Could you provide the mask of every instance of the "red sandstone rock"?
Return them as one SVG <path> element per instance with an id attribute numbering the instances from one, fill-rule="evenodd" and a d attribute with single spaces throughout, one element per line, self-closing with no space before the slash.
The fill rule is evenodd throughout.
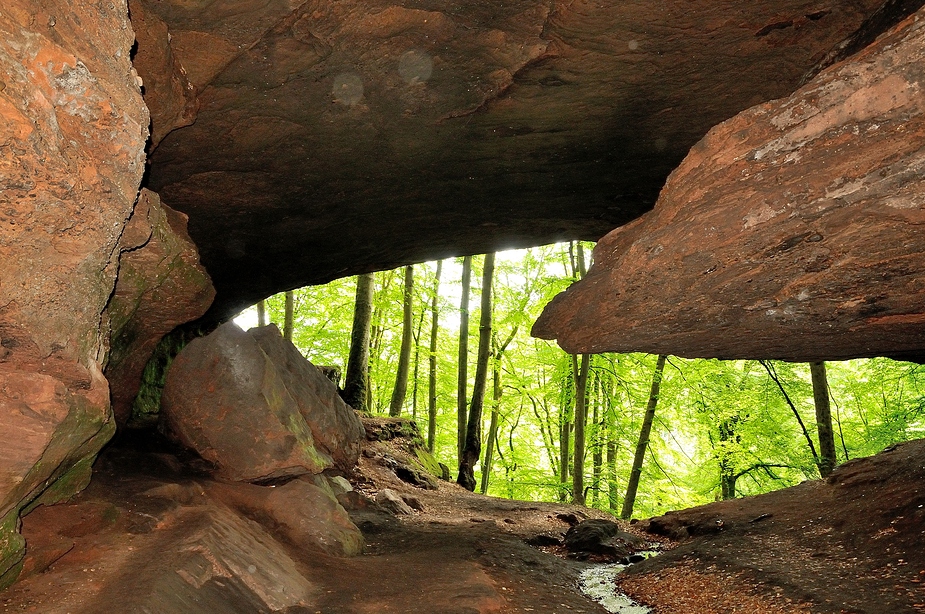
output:
<path id="1" fill-rule="evenodd" d="M 280 344 L 267 341 L 268 330 L 244 332 L 230 321 L 206 337 L 194 340 L 181 351 L 169 369 L 162 398 L 162 416 L 171 432 L 184 444 L 217 465 L 220 474 L 233 480 L 261 481 L 323 471 L 337 463 L 355 462 L 363 430 L 354 413 L 340 399 L 332 383 L 303 359 L 307 366 L 298 366 L 294 357 L 277 353 Z M 311 427 L 300 409 L 315 402 L 324 405 L 305 412 L 310 417 L 320 411 L 341 412 Z M 315 377 L 319 382 L 305 383 L 305 377 Z M 329 398 L 325 399 L 317 393 L 326 390 Z M 327 432 L 336 427 L 344 429 L 338 433 Z M 341 469 L 348 471 L 353 467 L 341 464 Z M 319 439 L 312 434 L 319 431 Z"/>
<path id="2" fill-rule="evenodd" d="M 85 484 L 95 454 L 112 433 L 107 382 L 101 373 L 108 337 L 104 310 L 113 290 L 117 268 L 117 242 L 134 203 L 144 167 L 144 144 L 148 134 L 148 117 L 129 56 L 134 39 L 124 3 L 75 3 L 64 0 L 7 0 L 0 9 L 0 264 L 0 451 L 0 587 L 14 576 L 19 539 L 15 532 L 21 512 L 36 504 L 68 497 Z"/>
<path id="3" fill-rule="evenodd" d="M 209 492 L 229 505 L 263 524 L 273 533 L 300 550 L 310 552 L 321 552 L 338 556 L 353 556 L 361 553 L 364 545 L 363 537 L 344 509 L 331 493 L 303 479 L 295 479 L 283 485 L 272 487 L 238 484 L 231 485 L 209 484 Z"/>
<path id="4" fill-rule="evenodd" d="M 133 59 L 133 64 L 143 81 L 144 100 L 151 114 L 152 132 L 149 150 L 153 150 L 168 133 L 174 129 L 192 124 L 195 120 L 199 105 L 194 86 L 190 83 L 187 73 L 174 54 L 170 43 L 171 37 L 166 24 L 147 8 L 144 2 L 133 0 L 129 2 L 132 24 L 137 38 L 137 52 Z"/>
<path id="5" fill-rule="evenodd" d="M 251 329 L 249 332 L 274 364 L 278 366 L 281 377 L 309 427 L 316 445 L 326 451 L 340 470 L 349 473 L 357 463 L 365 433 L 364 427 L 353 410 L 344 403 L 332 381 L 322 371 L 307 360 L 292 343 L 284 339 L 275 325 Z"/>
<path id="6" fill-rule="evenodd" d="M 110 384 L 113 412 L 118 423 L 123 424 L 130 418 L 132 403 L 138 391 L 143 370 L 161 338 L 179 325 L 193 320 L 203 315 L 214 297 L 214 290 L 207 274 L 199 262 L 197 251 L 186 231 L 187 217 L 163 204 L 155 193 L 143 189 L 139 200 L 122 236 L 119 272 L 114 294 L 108 309 L 113 335 L 110 360 L 104 373 Z"/>
<path id="7" fill-rule="evenodd" d="M 115 427 L 106 405 L 93 405 L 77 394 L 71 393 L 62 382 L 50 376 L 33 372 L 0 371 L 0 451 L 0 583 L 0 589 L 12 582 L 18 574 L 25 544 L 17 533 L 20 515 L 40 503 L 49 504 L 68 499 L 86 486 L 90 478 L 91 466 L 96 454 L 112 435 Z"/>
<path id="8" fill-rule="evenodd" d="M 829 68 L 788 98 L 757 106 L 712 129 L 671 175 L 653 212 L 601 239 L 594 253 L 594 263 L 586 278 L 553 300 L 534 327 L 534 335 L 556 339 L 570 352 L 643 351 L 692 357 L 777 358 L 802 361 L 879 355 L 925 357 L 925 53 L 925 11 L 921 11 L 855 57 Z"/>

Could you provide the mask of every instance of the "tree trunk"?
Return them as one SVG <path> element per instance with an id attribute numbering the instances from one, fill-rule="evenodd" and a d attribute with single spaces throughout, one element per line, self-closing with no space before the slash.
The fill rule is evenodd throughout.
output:
<path id="1" fill-rule="evenodd" d="M 652 423 L 659 397 L 659 391 L 666 359 L 666 355 L 659 355 L 653 375 L 649 399 L 635 453 L 626 493 L 621 512 L 621 518 L 627 520 L 631 519 L 645 455 L 648 446 Z"/>
<path id="2" fill-rule="evenodd" d="M 559 451 L 559 479 L 560 483 L 559 496 L 559 501 L 566 501 L 567 491 L 567 485 L 569 481 L 571 429 L 572 427 L 568 408 L 563 405 L 560 410 Z"/>
<path id="3" fill-rule="evenodd" d="M 344 399 L 346 403 L 358 411 L 365 412 L 370 410 L 368 403 L 370 342 L 374 280 L 374 274 L 370 273 L 357 276 L 357 285 L 350 347 L 344 387 Z"/>
<path id="4" fill-rule="evenodd" d="M 485 452 L 485 457 L 482 465 L 482 469 L 480 489 L 481 494 L 486 494 L 488 489 L 493 460 L 493 451 L 497 435 L 499 416 L 499 410 L 502 391 L 500 380 L 500 368 L 501 356 L 500 351 L 496 350 L 493 361 L 493 399 L 491 416 L 488 435 Z"/>
<path id="5" fill-rule="evenodd" d="M 419 390 L 420 339 L 423 326 L 423 322 L 425 315 L 425 310 L 422 308 L 413 338 L 414 344 L 414 366 L 412 380 L 412 419 L 417 421 L 418 394 Z"/>
<path id="6" fill-rule="evenodd" d="M 585 434 L 587 407 L 587 383 L 590 360 L 590 354 L 583 354 L 581 357 L 580 366 L 576 380 L 575 410 L 574 417 L 574 452 L 572 477 L 573 503 L 577 505 L 585 505 L 584 470 L 585 444 Z"/>
<path id="7" fill-rule="evenodd" d="M 459 341 L 458 362 L 457 411 L 457 455 L 458 463 L 462 464 L 466 433 L 467 399 L 468 375 L 467 376 L 468 356 L 469 300 L 471 277 L 471 270 L 472 256 L 465 256 L 463 262 L 461 285 Z"/>
<path id="8" fill-rule="evenodd" d="M 735 473 L 735 468 L 730 460 L 730 455 L 725 445 L 726 442 L 732 442 L 737 445 L 741 439 L 736 432 L 736 427 L 739 421 L 739 415 L 734 415 L 721 421 L 719 428 L 719 436 L 720 446 L 719 455 L 720 477 L 721 494 L 722 500 L 728 500 L 736 497 L 736 483 L 739 476 Z"/>
<path id="9" fill-rule="evenodd" d="M 409 371 L 412 340 L 412 321 L 413 313 L 412 309 L 413 287 L 413 266 L 405 266 L 403 297 L 403 324 L 401 345 L 395 383 L 391 399 L 389 415 L 394 418 L 399 416 L 406 397 Z"/>
<path id="10" fill-rule="evenodd" d="M 609 436 L 606 447 L 606 457 L 608 485 L 608 497 L 609 509 L 615 513 L 618 506 L 618 490 L 616 464 L 616 442 Z"/>
<path id="11" fill-rule="evenodd" d="M 438 299 L 440 280 L 442 269 L 442 261 L 438 261 L 435 276 L 431 306 L 431 328 L 429 350 L 429 378 L 428 401 L 428 428 L 427 443 L 428 451 L 433 453 L 436 433 L 437 395 L 437 346 L 439 325 Z"/>
<path id="12" fill-rule="evenodd" d="M 285 339 L 291 342 L 292 341 L 294 318 L 294 294 L 291 290 L 285 292 L 285 301 L 284 324 L 283 335 Z"/>
<path id="13" fill-rule="evenodd" d="M 474 476 L 474 468 L 481 454 L 481 430 L 482 410 L 487 377 L 488 361 L 490 353 L 492 306 L 492 281 L 494 266 L 494 253 L 485 254 L 482 279 L 481 312 L 477 360 L 472 399 L 468 419 L 465 442 L 457 482 L 467 490 L 474 491 L 476 484 Z"/>
<path id="14" fill-rule="evenodd" d="M 258 326 L 262 327 L 267 325 L 266 309 L 266 305 L 265 298 L 257 302 L 257 308 Z"/>
<path id="15" fill-rule="evenodd" d="M 592 450 L 592 506 L 596 507 L 598 501 L 600 490 L 603 459 L 603 441 L 604 421 L 602 417 L 602 389 L 601 376 L 600 372 L 595 372 L 593 391 L 593 412 L 592 423 L 594 426 L 594 435 L 591 446 Z"/>
<path id="16" fill-rule="evenodd" d="M 837 461 L 827 378 L 825 363 L 820 361 L 810 363 L 810 367 L 813 389 L 819 444 L 819 454 L 818 465 L 821 477 L 825 478 L 832 472 Z"/>

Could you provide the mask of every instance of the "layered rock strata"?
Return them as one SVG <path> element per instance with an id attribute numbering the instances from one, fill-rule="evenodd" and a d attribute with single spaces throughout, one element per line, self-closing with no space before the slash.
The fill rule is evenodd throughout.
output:
<path id="1" fill-rule="evenodd" d="M 654 211 L 606 236 L 598 245 L 587 277 L 553 300 L 534 327 L 534 335 L 555 339 L 569 352 L 638 351 L 694 357 L 773 358 L 801 361 L 883 355 L 916 359 L 925 359 L 925 38 L 925 11 L 919 11 L 859 54 L 829 68 L 788 98 L 756 106 L 713 128 L 669 178 Z"/>

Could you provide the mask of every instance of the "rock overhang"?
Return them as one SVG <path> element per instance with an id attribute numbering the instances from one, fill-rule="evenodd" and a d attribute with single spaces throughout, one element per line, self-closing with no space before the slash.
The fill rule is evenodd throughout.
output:
<path id="1" fill-rule="evenodd" d="M 439 257 L 577 238 L 595 240 L 651 208 L 666 177 L 711 126 L 754 104 L 789 94 L 807 71 L 856 31 L 883 3 L 874 0 L 839 6 L 795 0 L 764 3 L 671 1 L 655 10 L 647 3 L 542 2 L 523 0 L 508 3 L 408 2 L 249 2 L 196 4 L 174 1 L 137 0 L 138 12 L 165 26 L 139 38 L 139 47 L 167 45 L 171 54 L 141 75 L 163 95 L 149 98 L 157 139 L 151 155 L 149 184 L 169 205 L 190 215 L 190 231 L 219 292 L 211 315 L 221 318 L 270 293 L 342 276 Z"/>

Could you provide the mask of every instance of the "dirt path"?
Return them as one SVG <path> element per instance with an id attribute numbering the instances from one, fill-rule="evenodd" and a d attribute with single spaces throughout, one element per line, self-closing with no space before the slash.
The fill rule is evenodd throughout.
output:
<path id="1" fill-rule="evenodd" d="M 366 540 L 365 554 L 348 559 L 297 550 L 273 536 L 273 529 L 240 516 L 207 495 L 173 501 L 146 496 L 152 488 L 178 483 L 184 492 L 208 492 L 208 477 L 181 456 L 167 450 L 114 447 L 100 460 L 92 486 L 69 504 L 39 509 L 25 519 L 23 529 L 29 547 L 25 579 L 0 595 L 0 613 L 87 614 L 118 612 L 162 614 L 288 613 L 293 614 L 440 613 L 444 614 L 605 612 L 577 590 L 577 574 L 590 563 L 566 559 L 557 547 L 531 547 L 526 541 L 539 535 L 559 538 L 577 519 L 608 516 L 582 507 L 481 497 L 444 481 L 436 491 L 417 488 L 396 477 L 394 460 L 403 461 L 403 447 L 393 442 L 371 442 L 353 479 L 358 490 L 371 498 L 386 487 L 415 500 L 422 509 L 404 517 L 383 513 L 371 504 L 352 513 Z M 767 495 L 695 508 L 625 527 L 639 535 L 677 545 L 671 551 L 627 569 L 619 582 L 626 592 L 653 606 L 656 614 L 703 614 L 738 612 L 751 614 L 846 613 L 881 614 L 925 612 L 925 442 L 911 442 L 871 459 L 843 465 L 830 479 Z"/>

